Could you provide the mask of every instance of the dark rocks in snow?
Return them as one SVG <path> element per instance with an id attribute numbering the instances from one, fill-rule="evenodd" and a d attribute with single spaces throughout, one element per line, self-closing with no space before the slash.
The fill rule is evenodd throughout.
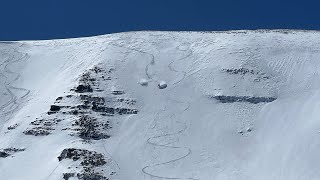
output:
<path id="1" fill-rule="evenodd" d="M 85 115 L 83 116 L 82 116 L 77 120 L 73 123 L 73 126 L 78 126 L 79 128 L 77 129 L 79 137 L 86 140 L 97 140 L 110 138 L 110 136 L 101 132 L 101 130 L 108 128 L 109 124 L 109 122 L 105 123 L 100 122 L 95 118 Z"/>
<path id="2" fill-rule="evenodd" d="M 106 77 L 102 76 L 103 79 L 106 80 L 111 80 L 111 77 L 110 76 Z"/>
<path id="3" fill-rule="evenodd" d="M 99 73 L 103 72 L 103 69 L 101 67 L 96 66 L 90 70 L 96 73 L 96 74 Z"/>
<path id="4" fill-rule="evenodd" d="M 84 109 L 89 109 L 91 107 L 87 105 L 78 105 L 76 106 L 79 110 Z"/>
<path id="5" fill-rule="evenodd" d="M 18 124 L 14 124 L 7 127 L 8 130 L 12 130 L 18 127 Z"/>
<path id="6" fill-rule="evenodd" d="M 13 153 L 18 152 L 25 151 L 25 148 L 6 148 L 2 150 L 6 152 Z"/>
<path id="7" fill-rule="evenodd" d="M 77 174 L 77 178 L 80 180 L 108 180 L 108 178 L 97 172 L 95 170 L 96 167 L 100 167 L 106 165 L 107 163 L 103 155 L 94 151 L 92 151 L 81 149 L 69 148 L 63 150 L 58 158 L 59 162 L 65 159 L 70 159 L 74 161 L 80 161 L 80 164 L 83 168 L 82 172 L 78 173 Z M 64 173 L 63 175 L 64 179 L 68 179 L 72 177 L 76 177 L 74 173 Z"/>
<path id="8" fill-rule="evenodd" d="M 82 81 L 86 80 L 90 78 L 90 72 L 85 72 L 87 73 L 82 74 L 80 81 Z"/>
<path id="9" fill-rule="evenodd" d="M 62 108 L 59 106 L 55 105 L 51 105 L 50 110 L 51 111 L 56 112 L 54 111 L 58 111 Z"/>
<path id="10" fill-rule="evenodd" d="M 5 158 L 9 156 L 11 155 L 6 152 L 0 151 L 0 158 Z"/>
<path id="11" fill-rule="evenodd" d="M 63 99 L 63 97 L 60 97 L 56 98 L 56 101 L 59 101 Z"/>
<path id="12" fill-rule="evenodd" d="M 115 116 L 112 114 L 102 113 L 99 115 L 104 116 Z"/>
<path id="13" fill-rule="evenodd" d="M 96 112 L 104 112 L 110 114 L 114 114 L 115 113 L 115 109 L 111 107 L 101 106 L 97 105 L 93 105 L 92 108 L 93 111 Z"/>
<path id="14" fill-rule="evenodd" d="M 56 111 L 48 111 L 47 114 L 49 115 L 56 114 L 58 112 Z"/>
<path id="15" fill-rule="evenodd" d="M 94 82 L 97 80 L 94 78 L 90 78 L 89 81 Z"/>
<path id="16" fill-rule="evenodd" d="M 266 74 L 262 72 L 256 71 L 241 67 L 242 68 L 234 68 L 222 69 L 222 71 L 232 75 L 244 75 L 248 74 L 255 75 L 257 76 L 255 80 L 254 81 L 258 82 L 262 79 L 264 80 L 269 79 L 271 78 L 266 75 Z"/>
<path id="17" fill-rule="evenodd" d="M 44 128 L 40 127 L 38 127 L 36 128 L 28 129 L 23 132 L 25 135 L 29 135 L 40 136 L 46 136 L 50 134 L 50 130 L 53 130 L 51 129 Z"/>
<path id="18" fill-rule="evenodd" d="M 88 104 L 95 104 L 93 103 L 98 104 L 103 104 L 105 103 L 105 99 L 102 97 L 97 97 L 89 95 L 80 95 L 80 99 L 85 102 L 86 106 Z"/>
<path id="19" fill-rule="evenodd" d="M 71 114 L 76 115 L 80 114 L 79 113 L 79 111 L 77 110 L 73 110 L 72 109 Z"/>
<path id="20" fill-rule="evenodd" d="M 138 112 L 139 111 L 135 109 L 125 108 L 116 108 L 115 110 L 118 114 L 122 115 L 123 114 L 137 114 Z"/>
<path id="21" fill-rule="evenodd" d="M 51 134 L 56 128 L 61 129 L 73 136 L 79 137 L 78 139 L 82 141 L 91 143 L 95 140 L 98 140 L 110 138 L 108 129 L 112 128 L 109 120 L 113 120 L 113 117 L 103 117 L 108 116 L 130 114 L 136 114 L 139 112 L 135 109 L 136 100 L 128 98 L 123 95 L 126 92 L 120 90 L 112 91 L 110 92 L 109 88 L 104 89 L 102 88 L 108 86 L 109 81 L 104 80 L 111 80 L 107 70 L 106 72 L 101 68 L 95 67 L 90 71 L 82 75 L 78 83 L 74 88 L 73 92 L 67 93 L 62 97 L 57 97 L 55 105 L 50 106 L 50 110 L 47 114 L 55 114 L 57 115 L 45 116 L 51 119 L 37 119 L 29 124 L 31 125 L 22 133 L 27 135 L 40 136 L 45 136 Z M 107 180 L 110 173 L 109 168 L 104 168 L 108 165 L 104 155 L 95 151 L 72 148 L 67 148 L 62 151 L 58 158 L 59 162 L 65 159 L 73 160 L 78 165 L 69 167 L 69 171 L 60 174 L 64 180 L 70 180 L 76 178 L 83 180 Z M 57 125 L 61 120 L 56 118 L 64 116 L 70 118 L 62 127 L 58 128 Z M 10 156 L 10 152 L 0 151 L 0 156 Z M 109 91 L 105 93 L 101 93 L 101 91 Z M 104 94 L 104 97 L 100 97 L 100 94 Z M 94 143 L 101 143 L 100 140 Z M 66 123 L 71 122 L 70 125 Z"/>
<path id="22" fill-rule="evenodd" d="M 77 176 L 79 180 L 108 180 L 110 179 L 96 172 L 86 172 L 84 173 L 78 173 Z"/>
<path id="23" fill-rule="evenodd" d="M 113 114 L 117 113 L 121 115 L 124 114 L 137 114 L 138 111 L 136 109 L 128 108 L 116 108 L 112 107 L 104 106 L 105 102 L 105 99 L 101 97 L 97 97 L 88 95 L 80 95 L 81 100 L 84 102 L 84 105 L 82 105 L 76 106 L 81 109 L 86 109 L 90 108 L 90 105 L 92 105 L 91 108 L 94 112 L 101 112 L 109 114 Z M 133 105 L 137 102 L 135 100 L 131 99 L 118 98 L 117 101 L 120 102 L 124 102 L 129 105 Z M 123 91 L 115 92 L 114 90 L 115 94 L 121 94 L 122 92 Z"/>
<path id="24" fill-rule="evenodd" d="M 82 150 L 83 152 L 83 150 L 72 148 L 68 148 L 70 149 L 64 149 L 61 153 L 59 157 L 58 155 L 58 160 L 61 161 L 65 159 L 73 159 L 71 160 L 76 161 L 80 159 L 83 153 Z"/>
<path id="25" fill-rule="evenodd" d="M 62 120 L 58 119 L 54 118 L 56 119 L 42 119 L 31 122 L 30 124 L 36 126 L 46 126 L 50 127 L 55 125 Z"/>
<path id="26" fill-rule="evenodd" d="M 84 92 L 93 92 L 93 88 L 92 90 L 91 86 L 95 86 L 98 80 L 96 77 L 93 77 L 91 76 L 92 72 L 96 74 L 104 72 L 103 71 L 103 69 L 99 67 L 95 66 L 93 69 L 89 69 L 92 71 L 84 73 L 81 77 L 79 81 L 81 84 L 75 90 L 75 92 L 83 93 Z"/>
<path id="27" fill-rule="evenodd" d="M 250 74 L 255 74 L 254 70 L 252 70 L 241 67 L 242 68 L 233 68 L 223 69 L 222 71 L 226 72 L 230 74 L 239 74 L 244 75 L 249 73 Z"/>
<path id="28" fill-rule="evenodd" d="M 111 80 L 111 77 L 108 76 L 108 72 L 104 72 L 103 68 L 95 67 L 90 71 L 82 75 L 78 83 L 74 88 L 73 92 L 66 96 L 56 98 L 56 104 L 51 106 L 48 114 L 52 114 L 56 113 L 58 115 L 46 116 L 49 117 L 59 117 L 63 116 L 70 117 L 71 115 L 70 122 L 73 124 L 63 124 L 64 126 L 60 128 L 73 136 L 76 136 L 82 139 L 82 142 L 93 142 L 91 141 L 111 138 L 108 134 L 108 129 L 112 128 L 109 120 L 114 119 L 111 117 L 102 117 L 107 116 L 130 114 L 137 114 L 138 110 L 133 107 L 136 103 L 136 100 L 120 96 L 126 93 L 120 90 L 112 91 L 110 95 L 109 88 L 103 89 L 109 82 L 105 81 L 106 79 Z M 110 169 L 103 169 L 108 164 L 103 154 L 94 151 L 72 148 L 67 148 L 62 151 L 58 158 L 59 162 L 69 158 L 79 164 L 74 169 L 70 166 L 70 171 L 65 171 L 62 176 L 64 180 L 69 180 L 75 178 L 82 180 L 105 180 L 109 179 L 105 175 L 109 176 L 110 172 L 107 171 Z M 45 136 L 51 134 L 55 129 L 60 120 L 56 118 L 52 119 L 38 119 L 30 123 L 31 126 L 22 133 L 27 135 L 40 136 Z M 104 93 L 106 97 L 100 97 L 99 95 L 103 90 L 108 91 L 108 93 Z M 3 152 L 3 156 L 7 156 L 6 152 Z"/>
<path id="29" fill-rule="evenodd" d="M 60 111 L 62 107 L 60 106 L 55 105 L 51 105 L 50 107 L 50 111 L 47 112 L 48 115 L 55 114 L 59 111 Z"/>
<path id="30" fill-rule="evenodd" d="M 262 103 L 266 103 L 271 102 L 277 99 L 274 97 L 260 97 L 242 96 L 227 96 L 222 95 L 218 96 L 213 96 L 211 97 L 217 100 L 222 103 L 228 103 L 243 102 L 247 102 L 255 104 Z"/>
<path id="31" fill-rule="evenodd" d="M 87 72 L 82 75 L 80 80 L 79 81 L 79 82 L 87 84 L 89 83 L 93 84 L 95 80 L 96 79 L 91 78 L 90 73 L 91 72 Z"/>
<path id="32" fill-rule="evenodd" d="M 137 114 L 138 112 L 138 110 L 129 108 L 116 108 L 104 106 L 101 106 L 93 105 L 92 108 L 93 111 L 98 112 L 104 112 L 108 114 L 113 114 L 118 113 L 119 115 L 128 114 Z"/>
<path id="33" fill-rule="evenodd" d="M 17 152 L 20 152 L 25 150 L 23 147 L 22 149 L 16 148 L 6 148 L 2 150 L 0 150 L 0 158 L 5 158 L 12 155 Z"/>
<path id="34" fill-rule="evenodd" d="M 252 132 L 253 128 L 252 130 L 252 127 L 249 127 L 245 130 L 240 130 L 238 133 L 242 135 L 244 135 L 248 133 Z"/>
<path id="35" fill-rule="evenodd" d="M 133 99 L 119 98 L 116 100 L 119 102 L 123 102 L 129 105 L 135 105 L 136 104 L 136 100 Z"/>
<path id="36" fill-rule="evenodd" d="M 106 160 L 105 160 L 103 155 L 94 151 L 92 151 L 81 149 L 69 148 L 63 150 L 58 158 L 59 161 L 61 161 L 65 159 L 71 159 L 74 161 L 81 160 L 80 164 L 84 167 L 96 167 L 101 166 L 106 164 Z"/>
<path id="37" fill-rule="evenodd" d="M 126 93 L 124 91 L 116 90 L 115 90 L 111 92 L 113 93 L 111 94 L 116 95 L 121 95 Z"/>
<path id="38" fill-rule="evenodd" d="M 107 71 L 110 73 L 111 73 L 116 70 L 115 69 L 115 68 L 111 68 Z"/>
<path id="39" fill-rule="evenodd" d="M 79 93 L 92 92 L 93 92 L 93 90 L 90 85 L 86 84 L 88 85 L 83 85 L 81 84 L 77 86 L 75 90 L 75 92 Z"/>
<path id="40" fill-rule="evenodd" d="M 75 173 L 63 173 L 63 178 L 64 180 L 68 180 L 72 177 L 75 177 Z"/>
<path id="41" fill-rule="evenodd" d="M 56 118 L 52 119 L 39 119 L 34 121 L 29 124 L 35 127 L 25 130 L 23 133 L 27 135 L 42 136 L 46 136 L 50 134 L 54 129 L 53 127 L 57 125 L 61 120 Z"/>

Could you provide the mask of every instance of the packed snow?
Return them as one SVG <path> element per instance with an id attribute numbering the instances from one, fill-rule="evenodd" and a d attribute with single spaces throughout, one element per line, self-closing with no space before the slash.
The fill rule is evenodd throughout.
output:
<path id="1" fill-rule="evenodd" d="M 320 149 L 320 102 L 320 33 L 314 31 L 269 30 L 252 31 L 202 32 L 129 32 L 84 38 L 57 40 L 35 41 L 0 42 L 0 179 L 13 180 L 105 179 L 116 180 L 154 180 L 158 179 L 205 180 L 303 180 L 320 179 L 320 158 L 318 154 Z"/>

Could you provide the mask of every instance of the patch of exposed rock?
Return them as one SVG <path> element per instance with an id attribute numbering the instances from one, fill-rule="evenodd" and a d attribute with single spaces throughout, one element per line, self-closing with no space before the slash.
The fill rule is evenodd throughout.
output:
<path id="1" fill-rule="evenodd" d="M 26 151 L 25 150 L 23 147 L 22 149 L 18 148 L 6 148 L 1 150 L 0 148 L 0 158 L 5 158 L 10 156 L 18 152 Z"/>
<path id="2" fill-rule="evenodd" d="M 109 135 L 102 133 L 102 132 L 110 127 L 109 125 L 109 121 L 104 122 L 106 123 L 100 122 L 95 118 L 91 117 L 87 115 L 84 115 L 82 116 L 71 125 L 78 127 L 74 129 L 77 133 L 80 138 L 87 140 L 95 140 L 106 139 L 110 137 Z"/>
<path id="3" fill-rule="evenodd" d="M 46 136 L 50 134 L 55 129 L 54 127 L 62 120 L 55 118 L 51 119 L 38 119 L 30 123 L 30 124 L 32 127 L 25 130 L 23 133 L 27 135 L 42 136 Z"/>
<path id="4" fill-rule="evenodd" d="M 59 162 L 65 159 L 70 159 L 74 161 L 79 161 L 79 163 L 82 168 L 81 172 L 77 173 L 65 173 L 63 174 L 63 178 L 68 180 L 69 178 L 77 176 L 76 177 L 80 180 L 108 180 L 100 170 L 100 172 L 95 168 L 103 166 L 107 164 L 107 162 L 102 154 L 92 151 L 81 149 L 69 148 L 63 150 L 58 158 Z"/>
<path id="5" fill-rule="evenodd" d="M 213 96 L 211 97 L 217 100 L 222 103 L 228 103 L 243 102 L 247 102 L 255 104 L 262 103 L 266 103 L 271 102 L 277 99 L 274 97 L 261 97 L 243 96 L 227 96 L 222 95 L 218 96 Z"/>

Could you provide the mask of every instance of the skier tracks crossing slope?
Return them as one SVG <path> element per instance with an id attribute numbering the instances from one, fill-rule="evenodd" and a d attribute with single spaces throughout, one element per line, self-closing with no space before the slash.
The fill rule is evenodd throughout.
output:
<path id="1" fill-rule="evenodd" d="M 15 48 L 8 58 L 1 64 L 0 63 L 0 67 L 3 66 L 3 70 L 0 74 L 5 78 L 3 85 L 10 96 L 10 98 L 6 103 L 1 106 L 0 105 L 0 109 L 3 113 L 1 114 L 5 116 L 12 114 L 19 106 L 18 99 L 22 99 L 26 97 L 30 92 L 30 90 L 24 88 L 18 87 L 13 86 L 12 84 L 18 80 L 22 76 L 18 73 L 13 71 L 8 67 L 14 63 L 16 63 L 24 60 L 30 56 L 26 53 L 22 53 L 17 50 L 17 48 Z M 25 92 L 22 96 L 18 97 L 12 90 L 17 90 Z M 13 80 L 9 82 L 8 80 L 9 78 L 9 74 L 13 75 L 14 79 Z M 9 107 L 10 106 L 11 106 L 9 110 L 5 111 L 5 109 Z M 21 55 L 21 57 L 16 57 L 16 55 Z"/>
<path id="2" fill-rule="evenodd" d="M 127 49 L 131 51 L 133 51 L 143 54 L 150 56 L 151 58 L 150 62 L 145 66 L 145 73 L 146 77 L 150 80 L 155 81 L 154 77 L 149 73 L 149 70 L 150 66 L 154 65 L 155 63 L 155 56 L 151 53 L 138 49 L 125 46 L 112 43 L 111 45 L 113 45 L 113 46 Z"/>
<path id="3" fill-rule="evenodd" d="M 197 180 L 196 178 L 188 177 L 173 177 L 162 175 L 158 175 L 154 173 L 150 172 L 150 169 L 176 162 L 182 160 L 187 157 L 193 152 L 190 148 L 173 145 L 171 145 L 177 141 L 175 141 L 164 143 L 160 143 L 155 140 L 167 137 L 174 137 L 180 135 L 188 129 L 186 122 L 184 122 L 176 120 L 175 122 L 182 125 L 183 127 L 179 130 L 175 132 L 167 133 L 163 135 L 158 135 L 148 138 L 147 143 L 150 145 L 158 147 L 163 147 L 176 150 L 179 151 L 183 151 L 183 154 L 178 157 L 164 162 L 148 165 L 144 167 L 143 166 L 142 172 L 147 175 L 148 175 L 153 178 L 166 179 L 173 179 L 180 180 L 184 179 L 191 180 Z M 177 118 L 177 114 L 182 114 L 189 109 L 191 103 L 182 101 L 169 97 L 171 98 L 169 100 L 175 103 L 184 105 L 185 107 L 179 113 L 175 113 L 170 116 L 172 120 Z M 182 73 L 183 77 L 179 80 L 178 81 L 173 83 L 173 85 L 177 85 L 178 84 L 185 79 L 187 73 L 184 71 L 180 71 L 176 69 L 175 70 L 174 64 L 176 60 L 174 60 L 169 63 L 168 67 L 170 71 L 177 73 Z M 189 57 L 193 54 L 193 51 L 189 47 L 189 53 L 178 60 L 179 61 L 185 59 Z M 176 49 L 182 51 L 188 51 L 188 50 L 180 50 L 178 45 Z M 171 91 L 177 86 L 173 86 L 170 90 Z M 160 118 L 154 118 L 155 121 Z M 166 106 L 165 108 L 163 111 L 166 111 Z"/>

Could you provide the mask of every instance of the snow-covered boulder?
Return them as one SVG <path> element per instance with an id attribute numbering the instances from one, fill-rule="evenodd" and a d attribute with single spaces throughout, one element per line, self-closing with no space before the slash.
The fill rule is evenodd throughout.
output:
<path id="1" fill-rule="evenodd" d="M 143 78 L 141 80 L 140 78 L 139 84 L 142 86 L 147 86 L 148 84 L 148 80 L 147 80 Z"/>
<path id="2" fill-rule="evenodd" d="M 164 81 L 160 81 L 158 84 L 159 89 L 163 89 L 167 87 L 167 83 Z"/>

